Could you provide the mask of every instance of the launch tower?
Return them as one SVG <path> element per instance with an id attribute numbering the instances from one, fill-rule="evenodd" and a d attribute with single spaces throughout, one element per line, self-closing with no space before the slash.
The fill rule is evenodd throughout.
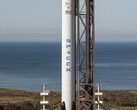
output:
<path id="1" fill-rule="evenodd" d="M 77 110 L 95 110 L 95 66 L 94 55 L 95 45 L 94 47 L 95 39 L 95 32 L 94 17 L 95 13 L 94 8 L 95 3 L 94 0 L 77 0 L 77 7 L 76 9 L 78 10 L 77 15 L 78 23 L 77 21 L 78 41 L 78 69 L 77 76 L 78 80 L 77 87 L 78 94 L 77 99 Z"/>

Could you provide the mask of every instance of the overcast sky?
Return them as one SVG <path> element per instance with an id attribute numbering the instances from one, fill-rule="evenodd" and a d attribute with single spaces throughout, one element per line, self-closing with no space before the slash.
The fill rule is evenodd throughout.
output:
<path id="1" fill-rule="evenodd" d="M 0 41 L 60 41 L 61 39 L 61 0 L 0 0 Z M 95 5 L 96 9 L 95 14 L 95 20 L 96 26 L 95 24 L 96 32 L 96 41 L 136 41 L 137 43 L 137 0 L 95 0 Z"/>

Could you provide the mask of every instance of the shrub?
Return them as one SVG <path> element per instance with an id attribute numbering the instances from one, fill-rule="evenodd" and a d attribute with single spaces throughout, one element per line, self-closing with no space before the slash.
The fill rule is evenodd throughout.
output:
<path id="1" fill-rule="evenodd" d="M 6 106 L 5 106 L 3 110 L 19 110 L 19 107 L 14 104 L 10 104 Z"/>
<path id="2" fill-rule="evenodd" d="M 37 110 L 35 109 L 33 104 L 29 102 L 24 102 L 22 105 L 20 110 Z"/>

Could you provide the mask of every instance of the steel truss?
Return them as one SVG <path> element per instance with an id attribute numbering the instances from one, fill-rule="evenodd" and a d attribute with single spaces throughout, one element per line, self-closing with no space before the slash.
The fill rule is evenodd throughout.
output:
<path id="1" fill-rule="evenodd" d="M 77 27 L 78 47 L 78 51 L 77 49 L 78 54 L 78 58 L 77 79 L 78 77 L 77 89 L 78 93 L 77 98 L 77 110 L 95 110 L 95 68 L 94 53 L 95 45 L 94 47 L 95 40 L 95 36 L 94 19 L 94 0 L 76 0 L 76 4 L 77 4 L 76 8 L 77 22 Z"/>

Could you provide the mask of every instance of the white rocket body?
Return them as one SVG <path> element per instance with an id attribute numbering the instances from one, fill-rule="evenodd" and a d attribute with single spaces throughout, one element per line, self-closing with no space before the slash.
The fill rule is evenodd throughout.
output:
<path id="1" fill-rule="evenodd" d="M 65 103 L 66 110 L 72 110 L 72 102 L 75 101 L 75 44 L 76 40 L 75 35 L 75 24 L 74 7 L 74 0 L 62 0 L 62 102 L 66 102 Z"/>

